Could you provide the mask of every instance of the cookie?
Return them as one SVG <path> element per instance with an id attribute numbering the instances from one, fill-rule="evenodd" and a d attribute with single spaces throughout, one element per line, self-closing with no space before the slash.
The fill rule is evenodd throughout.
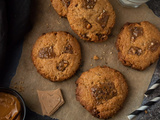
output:
<path id="1" fill-rule="evenodd" d="M 67 17 L 71 27 L 79 36 L 82 39 L 88 41 L 100 42 L 104 41 L 108 39 L 108 36 L 111 32 L 111 30 L 115 23 L 115 13 L 112 6 L 109 2 L 108 0 L 74 0 L 72 1 L 71 1 L 70 5 L 68 8 L 68 12 Z"/>
<path id="2" fill-rule="evenodd" d="M 59 15 L 63 17 L 66 17 L 68 12 L 68 6 L 70 5 L 70 1 L 72 0 L 51 0 L 51 3 L 54 8 Z"/>
<path id="3" fill-rule="evenodd" d="M 121 31 L 118 36 L 116 44 L 118 52 L 118 57 L 120 61 L 121 61 L 123 65 L 132 67 L 133 68 L 139 70 L 143 70 L 153 63 L 159 58 L 160 54 L 160 33 L 158 29 L 152 24 L 150 22 L 144 21 L 143 22 L 137 23 L 126 23 L 123 27 Z"/>
<path id="4" fill-rule="evenodd" d="M 64 32 L 50 32 L 52 33 L 47 33 L 40 36 L 33 47 L 32 54 L 32 60 L 37 70 L 43 77 L 48 79 L 52 81 L 62 81 L 71 77 L 75 73 L 78 68 L 80 64 L 81 56 L 81 52 L 79 44 L 77 40 L 72 36 L 68 33 Z"/>
<path id="5" fill-rule="evenodd" d="M 94 116 L 98 118 L 105 119 L 109 118 L 116 114 L 118 111 L 122 106 L 127 96 L 128 92 L 128 87 L 126 82 L 122 74 L 119 72 L 111 68 L 105 66 L 103 67 L 98 67 L 100 66 L 93 68 L 83 73 L 82 74 L 76 82 L 77 86 L 76 91 L 76 97 L 77 99 L 85 109 L 86 109 Z"/>

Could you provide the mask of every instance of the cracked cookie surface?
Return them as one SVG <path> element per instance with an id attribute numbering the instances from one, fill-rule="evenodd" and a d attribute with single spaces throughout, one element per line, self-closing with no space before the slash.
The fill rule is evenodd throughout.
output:
<path id="1" fill-rule="evenodd" d="M 93 68 L 83 73 L 82 74 L 76 82 L 77 87 L 76 90 L 76 97 L 77 99 L 81 104 L 83 106 L 94 116 L 98 118 L 106 119 L 111 117 L 117 113 L 118 111 L 122 106 L 127 96 L 128 92 L 128 87 L 126 82 L 122 74 L 119 72 L 111 68 L 105 66 L 103 67 L 98 67 L 100 66 Z"/>
<path id="2" fill-rule="evenodd" d="M 118 36 L 117 40 L 116 45 L 118 52 L 118 57 L 120 61 L 121 61 L 123 65 L 129 66 L 135 69 L 139 70 L 143 70 L 153 63 L 159 58 L 160 54 L 160 33 L 158 29 L 152 24 L 150 22 L 144 21 L 143 22 L 137 23 L 126 23 L 123 27 L 121 31 Z"/>
<path id="3" fill-rule="evenodd" d="M 109 2 L 108 0 L 72 0 L 69 7 L 68 8 L 68 12 L 67 17 L 71 27 L 79 36 L 82 39 L 88 41 L 100 42 L 104 41 L 108 39 L 108 35 L 111 33 L 111 29 L 112 29 L 115 23 L 115 13 L 112 6 Z"/>
<path id="4" fill-rule="evenodd" d="M 77 40 L 72 36 L 68 33 L 64 32 L 50 32 L 52 33 L 47 33 L 40 36 L 34 45 L 32 51 L 32 60 L 37 70 L 43 77 L 48 79 L 52 81 L 62 81 L 69 78 L 75 73 L 78 68 L 80 64 L 81 56 L 81 52 L 79 44 Z"/>

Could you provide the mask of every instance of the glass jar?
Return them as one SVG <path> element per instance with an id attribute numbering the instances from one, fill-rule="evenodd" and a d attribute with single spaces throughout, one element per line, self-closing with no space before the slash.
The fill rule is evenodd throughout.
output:
<path id="1" fill-rule="evenodd" d="M 136 8 L 140 6 L 142 4 L 147 2 L 148 1 L 150 0 L 119 0 L 119 1 L 123 6 L 127 6 Z"/>

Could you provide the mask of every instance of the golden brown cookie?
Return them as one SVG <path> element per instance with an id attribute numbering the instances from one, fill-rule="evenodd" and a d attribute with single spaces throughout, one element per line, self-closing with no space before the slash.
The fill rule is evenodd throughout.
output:
<path id="1" fill-rule="evenodd" d="M 142 70 L 143 70 L 153 63 L 159 58 L 160 54 L 160 33 L 158 29 L 152 24 L 150 22 L 144 21 L 143 22 L 137 23 L 126 23 L 119 34 L 116 44 L 117 47 L 119 60 L 121 61 L 123 65 L 129 66 L 135 69 Z"/>
<path id="2" fill-rule="evenodd" d="M 81 52 L 80 47 L 78 42 L 74 37 L 69 34 L 65 32 L 50 32 L 52 33 L 47 33 L 40 36 L 33 47 L 32 54 L 32 60 L 37 70 L 43 77 L 48 79 L 52 81 L 62 81 L 69 78 L 75 73 L 78 68 L 80 64 L 81 56 Z"/>
<path id="3" fill-rule="evenodd" d="M 66 17 L 68 12 L 68 6 L 70 5 L 70 1 L 72 0 L 51 0 L 52 5 L 56 11 L 60 16 Z"/>
<path id="4" fill-rule="evenodd" d="M 104 41 L 108 39 L 108 36 L 111 32 L 111 30 L 115 23 L 115 13 L 112 6 L 109 2 L 108 0 L 74 0 L 72 1 L 71 1 L 70 5 L 68 8 L 68 12 L 67 17 L 71 27 L 79 36 L 81 39 L 89 41 L 99 42 Z"/>
<path id="5" fill-rule="evenodd" d="M 117 112 L 122 106 L 125 100 L 128 93 L 128 87 L 126 82 L 122 74 L 119 72 L 111 68 L 105 66 L 103 67 L 97 67 L 93 68 L 88 71 L 84 72 L 76 82 L 77 86 L 76 91 L 76 97 L 77 99 L 81 104 L 83 106 L 94 116 L 98 118 L 106 119 L 111 117 L 117 113 Z"/>

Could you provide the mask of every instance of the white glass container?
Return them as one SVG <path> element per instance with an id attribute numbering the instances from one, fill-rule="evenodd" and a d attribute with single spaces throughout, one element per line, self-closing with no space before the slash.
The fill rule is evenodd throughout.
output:
<path id="1" fill-rule="evenodd" d="M 119 0 L 119 1 L 123 6 L 127 6 L 136 8 L 140 6 L 142 4 L 147 2 L 148 1 L 150 0 Z"/>

